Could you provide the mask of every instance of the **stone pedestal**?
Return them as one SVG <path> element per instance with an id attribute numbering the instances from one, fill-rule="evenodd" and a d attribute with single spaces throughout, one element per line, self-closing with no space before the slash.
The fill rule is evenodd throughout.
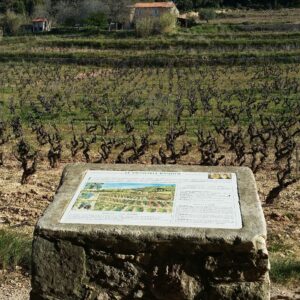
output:
<path id="1" fill-rule="evenodd" d="M 31 299 L 67 300 L 88 299 L 92 300 L 137 299 L 155 300 L 230 299 L 269 299 L 269 263 L 266 245 L 266 225 L 257 192 L 254 176 L 249 168 L 221 167 L 175 166 L 107 165 L 80 164 L 65 167 L 60 186 L 54 200 L 36 226 L 33 248 L 33 266 Z M 88 170 L 119 170 L 180 172 L 233 172 L 237 174 L 243 226 L 241 230 L 217 229 L 126 226 L 61 224 L 60 220 L 83 176 L 84 172 Z"/>

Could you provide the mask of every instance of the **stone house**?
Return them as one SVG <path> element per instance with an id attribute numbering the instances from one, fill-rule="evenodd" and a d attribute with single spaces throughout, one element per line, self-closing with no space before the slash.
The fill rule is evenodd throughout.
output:
<path id="1" fill-rule="evenodd" d="M 137 21 L 146 17 L 150 17 L 157 18 L 167 13 L 175 15 L 177 17 L 179 16 L 179 12 L 174 2 L 149 2 L 145 3 L 137 3 L 132 6 L 131 5 L 130 18 L 130 23 L 135 25 L 136 21 Z"/>
<path id="2" fill-rule="evenodd" d="M 51 24 L 49 20 L 45 18 L 37 18 L 32 20 L 32 31 L 35 32 L 41 32 L 50 31 L 51 29 Z"/>

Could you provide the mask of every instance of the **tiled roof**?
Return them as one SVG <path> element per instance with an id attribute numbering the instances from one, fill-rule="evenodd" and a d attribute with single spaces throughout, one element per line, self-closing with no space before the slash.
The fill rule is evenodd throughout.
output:
<path id="1" fill-rule="evenodd" d="M 135 8 L 170 8 L 175 7 L 175 4 L 172 2 L 150 2 L 146 3 L 146 2 L 144 3 L 137 3 L 134 5 L 132 6 Z"/>
<path id="2" fill-rule="evenodd" d="M 36 18 L 31 21 L 33 22 L 44 22 L 49 21 L 45 18 Z"/>

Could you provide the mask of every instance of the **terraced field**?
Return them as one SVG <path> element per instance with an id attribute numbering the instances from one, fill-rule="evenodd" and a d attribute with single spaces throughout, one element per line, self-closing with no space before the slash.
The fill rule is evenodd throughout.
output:
<path id="1" fill-rule="evenodd" d="M 4 38 L 0 46 L 0 61 L 48 61 L 87 65 L 91 64 L 99 66 L 164 66 L 172 64 L 179 66 L 187 66 L 191 64 L 235 64 L 276 62 L 291 63 L 299 63 L 300 29 L 299 19 L 300 9 L 292 10 L 264 11 L 230 11 L 208 24 L 204 24 L 188 29 L 180 29 L 176 33 L 165 36 L 158 36 L 135 39 L 134 33 L 125 31 L 117 32 L 111 32 L 87 30 L 76 31 L 72 30 L 55 30 L 53 34 L 8 38 Z"/>

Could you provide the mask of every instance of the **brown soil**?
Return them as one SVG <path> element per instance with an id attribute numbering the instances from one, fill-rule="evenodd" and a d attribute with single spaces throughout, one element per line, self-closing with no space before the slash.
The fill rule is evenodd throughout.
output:
<path id="1" fill-rule="evenodd" d="M 31 177 L 28 184 L 23 186 L 20 184 L 21 172 L 17 162 L 10 161 L 10 166 L 5 166 L 0 168 L 0 226 L 11 227 L 23 232 L 32 233 L 35 224 L 45 209 L 53 199 L 54 194 L 59 182 L 62 171 L 65 164 L 63 162 L 57 169 L 50 169 L 46 163 L 40 164 L 38 171 L 35 175 Z M 293 258 L 291 259 L 300 260 L 300 230 L 299 226 L 300 214 L 300 182 L 289 187 L 281 193 L 280 197 L 273 206 L 268 206 L 264 203 L 264 199 L 267 193 L 276 183 L 268 170 L 264 170 L 256 176 L 259 192 L 267 221 L 269 246 L 275 243 L 285 244 L 285 248 L 279 253 L 274 253 L 280 257 Z M 0 273 L 0 300 L 9 300 L 28 299 L 30 288 L 30 276 L 19 270 L 12 272 L 2 271 Z M 300 282 L 290 282 L 284 286 L 276 284 L 272 284 L 272 299 L 300 299 Z"/>
<path id="2" fill-rule="evenodd" d="M 19 269 L 19 271 L 9 272 L 1 270 L 0 271 L 0 300 L 29 300 L 30 284 L 30 278 L 28 274 L 23 274 Z"/>

